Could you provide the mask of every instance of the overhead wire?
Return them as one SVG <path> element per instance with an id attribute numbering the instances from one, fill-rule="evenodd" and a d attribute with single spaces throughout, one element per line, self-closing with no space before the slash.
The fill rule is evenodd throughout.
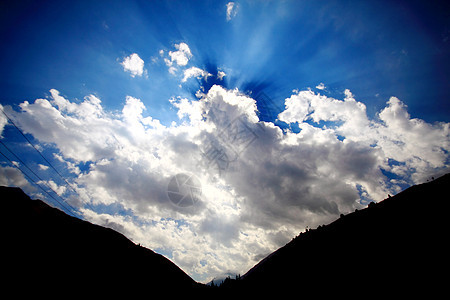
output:
<path id="1" fill-rule="evenodd" d="M 6 155 L 0 150 L 0 154 L 8 160 L 12 166 L 16 168 L 34 184 L 37 186 L 55 201 L 70 214 L 74 217 L 78 217 L 75 214 L 75 209 L 69 204 L 60 196 L 59 196 L 57 192 L 52 188 L 34 172 L 19 158 L 12 152 L 6 147 L 5 148 L 9 151 L 29 170 L 48 188 L 56 195 L 63 200 L 63 202 L 67 204 L 68 206 L 72 208 L 73 209 L 70 209 L 57 199 L 50 193 L 46 190 L 37 182 L 16 164 Z M 0 141 L 0 143 L 4 146 L 5 146 L 3 142 Z"/>
<path id="2" fill-rule="evenodd" d="M 2 108 L 3 115 L 4 114 L 8 120 L 21 134 L 27 141 L 38 153 L 50 167 L 54 170 L 71 189 L 76 193 L 77 193 L 73 187 L 71 185 L 60 173 L 46 158 L 37 148 L 23 132 L 12 120 L 4 111 Z"/>
<path id="3" fill-rule="evenodd" d="M 48 166 L 52 168 L 55 172 L 75 194 L 79 194 L 78 193 L 75 189 L 65 178 L 42 153 L 30 140 L 23 132 L 14 122 L 6 113 L 3 109 L 4 108 L 0 108 L 2 112 L 8 120 L 19 132 L 25 139 L 35 150 L 40 156 L 48 165 Z M 84 203 L 92 210 L 94 210 L 92 206 L 88 203 Z"/>

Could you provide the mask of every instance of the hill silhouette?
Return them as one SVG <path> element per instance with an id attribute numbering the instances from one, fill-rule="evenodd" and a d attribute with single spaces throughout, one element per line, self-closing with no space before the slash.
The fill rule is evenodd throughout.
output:
<path id="1" fill-rule="evenodd" d="M 146 248 L 136 245 L 121 234 L 113 230 L 71 217 L 39 200 L 32 200 L 18 188 L 0 187 L 1 229 L 3 267 L 3 285 L 20 293 L 32 290 L 34 294 L 49 294 L 64 295 L 68 294 L 109 296 L 126 295 L 150 296 L 199 295 L 215 296 L 220 295 L 262 296 L 282 294 L 299 298 L 313 295 L 320 298 L 331 296 L 388 296 L 424 295 L 441 294 L 448 258 L 448 189 L 450 185 L 450 173 L 436 180 L 411 187 L 396 195 L 377 203 L 371 203 L 367 208 L 343 215 L 332 223 L 301 233 L 290 242 L 265 258 L 244 275 L 235 278 L 227 278 L 219 288 L 207 287 L 197 283 L 166 258 Z"/>
<path id="2" fill-rule="evenodd" d="M 442 290 L 441 285 L 444 268 L 444 263 L 448 261 L 448 232 L 448 208 L 450 180 L 450 173 L 436 180 L 411 187 L 396 195 L 378 203 L 371 203 L 367 208 L 345 215 L 330 224 L 303 232 L 286 245 L 268 256 L 246 273 L 239 282 L 229 281 L 231 288 L 262 293 L 273 291 L 293 292 L 297 294 L 322 296 L 353 295 L 366 296 L 378 293 L 386 293 L 392 296 L 393 292 L 405 295 L 423 292 L 429 294 Z"/>
<path id="3" fill-rule="evenodd" d="M 14 287 L 15 291 L 33 291 L 33 294 L 54 295 L 62 295 L 69 294 L 106 296 L 131 295 L 149 295 L 174 294 L 174 286 L 178 292 L 188 292 L 196 289 L 199 285 L 179 268 L 166 258 L 148 249 L 135 244 L 120 233 L 70 216 L 59 210 L 49 206 L 41 200 L 32 200 L 18 188 L 0 187 L 0 206 L 2 210 L 1 225 L 2 253 L 3 261 L 2 269 L 3 277 L 2 282 L 5 287 Z"/>

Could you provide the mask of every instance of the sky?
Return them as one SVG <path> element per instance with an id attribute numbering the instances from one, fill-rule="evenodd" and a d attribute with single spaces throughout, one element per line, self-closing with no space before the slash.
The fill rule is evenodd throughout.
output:
<path id="1" fill-rule="evenodd" d="M 268 254 L 287 243 L 301 231 L 331 222 L 341 214 L 364 208 L 372 201 L 380 201 L 408 187 L 449 172 L 450 72 L 450 8 L 444 1 L 52 1 L 13 1 L 0 3 L 0 78 L 0 185 L 20 187 L 34 198 L 40 198 L 76 217 L 117 230 L 132 240 L 166 256 L 197 281 L 205 282 L 225 274 L 244 273 Z M 355 249 L 355 259 L 374 254 L 371 249 Z"/>

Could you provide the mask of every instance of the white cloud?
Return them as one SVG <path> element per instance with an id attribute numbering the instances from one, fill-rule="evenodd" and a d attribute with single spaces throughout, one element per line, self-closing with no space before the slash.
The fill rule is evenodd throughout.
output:
<path id="1" fill-rule="evenodd" d="M 227 74 L 224 72 L 219 70 L 217 73 L 217 77 L 219 80 L 223 80 L 223 79 Z"/>
<path id="2" fill-rule="evenodd" d="M 27 100 L 20 104 L 21 113 L 11 112 L 13 118 L 20 116 L 16 121 L 18 126 L 22 127 L 25 132 L 33 134 L 35 138 L 45 143 L 56 143 L 63 154 L 77 161 L 88 161 L 95 160 L 108 154 L 113 153 L 118 143 L 111 137 L 115 130 L 119 130 L 119 125 L 110 114 L 103 111 L 100 100 L 92 95 L 85 97 L 84 102 L 78 103 L 71 102 L 60 96 L 58 91 L 51 90 L 51 97 L 50 101 L 46 99 L 36 99 L 31 105 Z M 89 147 L 83 144 L 89 142 Z"/>
<path id="3" fill-rule="evenodd" d="M 176 51 L 169 51 L 168 55 L 169 55 L 170 59 L 166 58 L 165 61 L 166 65 L 170 67 L 171 66 L 175 63 L 179 66 L 186 66 L 192 55 L 191 51 L 189 47 L 186 43 L 182 42 L 183 43 L 175 44 L 174 47 L 178 50 Z"/>
<path id="4" fill-rule="evenodd" d="M 85 219 L 119 230 L 135 241 L 168 254 L 174 262 L 197 279 L 205 281 L 216 275 L 231 271 L 241 274 L 256 263 L 256 259 L 276 249 L 307 226 L 312 227 L 329 222 L 340 214 L 361 207 L 358 188 L 368 199 L 380 200 L 398 190 L 401 181 L 387 181 L 380 168 L 399 175 L 408 184 L 420 181 L 421 176 L 448 169 L 449 123 L 430 124 L 410 117 L 404 104 L 396 98 L 391 98 L 374 121 L 368 118 L 364 104 L 355 100 L 348 89 L 343 100 L 334 99 L 308 91 L 298 91 L 285 100 L 286 107 L 278 119 L 289 123 L 298 122 L 300 133 L 285 132 L 271 123 L 259 122 L 256 112 L 256 101 L 236 90 L 228 90 L 214 85 L 199 101 L 173 97 L 171 102 L 181 120 L 179 125 L 164 126 L 157 119 L 143 116 L 146 106 L 138 99 L 127 95 L 123 110 L 114 113 L 105 111 L 97 97 L 89 95 L 80 103 L 71 102 L 52 89 L 50 99 L 37 99 L 33 103 L 23 102 L 19 112 L 11 112 L 12 118 L 24 131 L 31 134 L 43 144 L 52 144 L 60 151 L 54 156 L 75 168 L 79 162 L 91 162 L 88 170 L 73 173 L 74 186 L 83 201 L 128 210 L 128 215 L 99 213 L 83 208 Z M 168 201 L 167 190 L 168 182 L 177 173 L 196 174 L 202 185 L 202 198 L 194 207 L 180 208 Z M 334 126 L 318 126 L 321 121 L 334 122 Z M 193 76 L 205 76 L 199 71 L 191 68 Z M 398 164 L 390 164 L 388 160 L 396 160 Z"/>
<path id="5" fill-rule="evenodd" d="M 432 125 L 418 119 L 411 119 L 404 104 L 397 98 L 391 97 L 384 109 L 378 114 L 379 120 L 369 120 L 366 113 L 366 108 L 364 104 L 355 100 L 350 90 L 345 90 L 345 97 L 343 101 L 316 94 L 309 90 L 300 92 L 286 100 L 286 110 L 279 115 L 279 119 L 288 123 L 310 120 L 316 123 L 323 121 L 337 122 L 333 132 L 337 135 L 345 137 L 345 142 L 352 142 L 379 150 L 383 155 L 378 158 L 384 161 L 391 159 L 407 164 L 414 172 L 411 183 L 418 183 L 424 180 L 427 173 L 436 168 L 444 166 L 447 158 L 446 152 L 449 146 L 449 123 L 437 123 Z M 390 165 L 382 164 L 387 170 L 391 170 Z"/>
<path id="6" fill-rule="evenodd" d="M 236 16 L 237 12 L 237 4 L 234 2 L 228 2 L 226 5 L 226 20 L 229 21 L 234 17 Z"/>
<path id="7" fill-rule="evenodd" d="M 316 88 L 317 89 L 321 90 L 325 90 L 326 88 L 324 84 L 325 83 L 321 83 L 317 85 Z"/>
<path id="8" fill-rule="evenodd" d="M 5 186 L 18 187 L 22 188 L 25 192 L 31 194 L 35 194 L 36 190 L 36 188 L 30 184 L 19 169 L 15 167 L 5 166 L 0 165 L 0 186 Z"/>
<path id="9" fill-rule="evenodd" d="M 39 169 L 44 171 L 48 169 L 49 167 L 49 166 L 41 164 L 38 164 L 39 168 Z"/>
<path id="10" fill-rule="evenodd" d="M 306 117 L 309 112 L 309 98 L 312 94 L 302 93 L 303 94 L 293 95 L 289 98 L 285 100 L 285 105 L 286 109 L 281 113 L 279 114 L 278 119 L 287 123 L 302 122 L 304 121 Z"/>
<path id="11" fill-rule="evenodd" d="M 175 75 L 177 70 L 177 68 L 173 66 L 170 66 L 168 70 L 170 74 Z"/>
<path id="12" fill-rule="evenodd" d="M 41 180 L 36 183 L 42 186 L 46 186 L 50 188 L 54 191 L 55 191 L 57 195 L 62 196 L 66 191 L 67 187 L 63 185 L 59 185 L 52 180 Z"/>
<path id="13" fill-rule="evenodd" d="M 121 64 L 123 66 L 124 70 L 125 71 L 131 73 L 131 77 L 140 76 L 147 72 L 144 69 L 144 62 L 139 56 L 137 53 L 134 53 L 130 55 L 126 57 L 125 57 Z"/>
<path id="14" fill-rule="evenodd" d="M 7 125 L 8 121 L 6 117 L 3 112 L 4 108 L 0 103 L 0 138 L 2 138 L 2 134 L 5 126 Z"/>
<path id="15" fill-rule="evenodd" d="M 206 82 L 208 77 L 212 76 L 212 74 L 208 73 L 208 72 L 197 67 L 192 67 L 185 70 L 184 71 L 184 76 L 182 80 L 182 82 L 186 82 L 188 78 L 195 77 L 199 79 L 203 78 Z"/>
<path id="16" fill-rule="evenodd" d="M 168 68 L 169 74 L 176 75 L 179 67 L 183 67 L 187 65 L 189 61 L 193 56 L 189 47 L 186 43 L 182 42 L 173 46 L 178 50 L 174 51 L 169 51 L 167 56 L 164 50 L 160 50 L 159 53 L 161 57 L 164 57 L 164 61 Z"/>

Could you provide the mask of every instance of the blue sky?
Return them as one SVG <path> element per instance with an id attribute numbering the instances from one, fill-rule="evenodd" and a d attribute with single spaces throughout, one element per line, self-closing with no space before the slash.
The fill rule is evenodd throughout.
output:
<path id="1" fill-rule="evenodd" d="M 448 17 L 449 7 L 444 1 L 194 1 L 16 1 L 1 4 L 0 23 L 1 107 L 49 161 L 44 160 L 2 114 L 0 118 L 1 151 L 30 177 L 35 177 L 24 164 L 41 177 L 35 179 L 47 190 L 51 187 L 76 210 L 81 218 L 117 229 L 132 239 L 166 255 L 197 280 L 204 281 L 229 272 L 243 273 L 256 262 L 305 228 L 326 223 L 344 212 L 348 212 L 449 170 L 450 26 Z M 202 186 L 202 198 L 194 207 L 181 209 L 170 204 L 166 194 L 168 180 L 178 173 L 195 174 Z M 51 199 L 2 156 L 0 184 L 21 186 L 30 194 Z M 227 134 L 237 129 L 243 131 L 244 142 L 238 145 Z M 52 167 L 53 165 L 70 184 L 70 188 Z M 21 163 L 4 145 L 22 159 Z M 215 155 L 211 168 L 211 152 Z"/>
<path id="2" fill-rule="evenodd" d="M 449 58 L 448 25 L 443 9 L 438 5 L 411 1 L 394 3 L 381 1 L 361 1 L 356 4 L 352 1 L 329 1 L 321 3 L 313 1 L 239 2 L 239 12 L 231 22 L 226 22 L 225 2 L 215 1 L 127 1 L 79 1 L 73 2 L 57 1 L 41 4 L 20 2 L 7 8 L 2 19 L 2 48 L 1 64 L 5 70 L 2 74 L 3 99 L 9 103 L 44 95 L 49 89 L 57 87 L 71 98 L 81 98 L 90 92 L 100 96 L 105 104 L 117 108 L 126 94 L 130 93 L 155 107 L 154 113 L 163 114 L 166 98 L 184 93 L 186 88 L 179 89 L 162 64 L 151 62 L 151 58 L 158 57 L 159 49 L 170 49 L 174 43 L 186 42 L 194 53 L 193 63 L 200 66 L 210 63 L 234 71 L 229 79 L 230 87 L 241 87 L 247 83 L 267 84 L 266 93 L 281 102 L 293 89 L 311 87 L 323 82 L 332 89 L 339 91 L 349 87 L 367 105 L 372 114 L 382 107 L 387 97 L 394 95 L 407 101 L 411 114 L 428 121 L 448 121 L 449 110 L 448 97 Z M 137 53 L 145 62 L 150 78 L 130 78 L 122 72 L 117 61 L 132 53 Z"/>

